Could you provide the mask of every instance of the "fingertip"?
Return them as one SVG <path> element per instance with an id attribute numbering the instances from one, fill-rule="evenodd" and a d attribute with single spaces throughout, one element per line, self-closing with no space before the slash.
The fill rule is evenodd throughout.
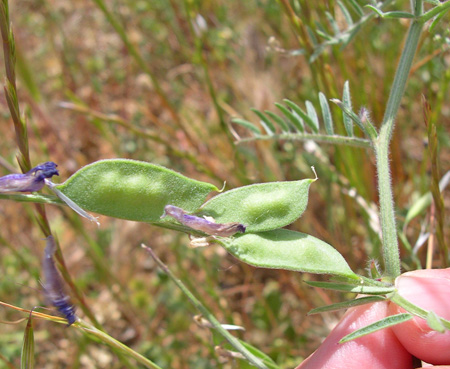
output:
<path id="1" fill-rule="evenodd" d="M 406 273 L 397 278 L 396 283 L 396 287 L 401 296 L 425 310 L 431 310 L 441 317 L 448 320 L 450 319 L 450 302 L 448 298 L 450 291 L 450 269 L 422 270 Z M 432 330 L 424 319 L 415 316 L 413 319 L 393 327 L 393 331 L 396 335 L 404 347 L 413 355 L 424 361 L 433 364 L 450 364 L 450 331 L 442 333 Z M 391 314 L 405 313 L 405 310 L 393 303 L 389 303 L 389 310 Z"/>

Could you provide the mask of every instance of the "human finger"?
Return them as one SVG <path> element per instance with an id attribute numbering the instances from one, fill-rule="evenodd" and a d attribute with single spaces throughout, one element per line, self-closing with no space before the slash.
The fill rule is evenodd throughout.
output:
<path id="1" fill-rule="evenodd" d="M 431 310 L 444 319 L 450 320 L 450 268 L 446 269 L 441 269 L 419 270 L 403 274 L 396 279 L 396 287 L 400 295 L 409 301 L 426 310 Z M 394 332 L 402 344 L 411 354 L 424 361 L 433 364 L 450 364 L 450 331 L 442 333 L 432 330 L 424 319 L 415 316 L 414 318 L 392 328 Z M 392 315 L 405 312 L 402 308 L 391 302 L 388 308 Z"/>
<path id="2" fill-rule="evenodd" d="M 365 368 L 388 369 L 413 369 L 412 357 L 401 344 L 390 328 L 384 329 L 363 337 L 347 342 L 340 344 L 339 340 L 351 332 L 375 322 L 385 317 L 389 314 L 388 309 L 388 302 L 383 301 L 367 305 L 360 306 L 349 309 L 341 320 L 317 350 L 309 357 L 299 365 L 296 369 L 358 369 Z"/>

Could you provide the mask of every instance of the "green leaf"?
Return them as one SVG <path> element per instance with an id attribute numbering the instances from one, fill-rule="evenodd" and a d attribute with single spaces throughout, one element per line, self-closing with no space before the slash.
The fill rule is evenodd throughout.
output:
<path id="1" fill-rule="evenodd" d="M 344 4 L 339 0 L 337 0 L 337 3 L 344 17 L 344 18 L 349 26 L 353 25 L 353 21 L 350 12 Z"/>
<path id="2" fill-rule="evenodd" d="M 312 119 L 311 118 L 308 114 L 303 111 L 298 105 L 291 101 L 287 99 L 282 100 L 300 117 L 302 118 L 307 125 L 311 128 L 314 133 L 318 133 L 318 125 L 316 121 Z"/>
<path id="3" fill-rule="evenodd" d="M 425 210 L 429 207 L 432 201 L 432 197 L 431 192 L 427 192 L 414 202 L 408 211 L 406 215 L 404 223 L 404 228 L 408 225 L 410 221 L 419 215 Z"/>
<path id="4" fill-rule="evenodd" d="M 307 26 L 306 25 L 307 32 L 312 44 L 314 47 L 318 46 L 318 41 L 311 27 Z"/>
<path id="5" fill-rule="evenodd" d="M 352 106 L 350 90 L 348 81 L 347 80 L 344 84 L 343 95 L 342 101 L 345 106 L 351 111 L 352 111 Z M 344 126 L 348 136 L 353 137 L 353 125 L 352 120 L 343 110 L 343 120 Z"/>
<path id="6" fill-rule="evenodd" d="M 344 292 L 361 293 L 373 295 L 387 294 L 395 291 L 395 287 L 390 287 L 388 286 L 384 287 L 361 285 L 352 285 L 340 283 L 327 282 L 311 281 L 306 281 L 304 282 L 311 286 L 327 289 L 330 289 Z"/>
<path id="7" fill-rule="evenodd" d="M 350 3 L 359 17 L 362 17 L 364 14 L 364 12 L 362 8 L 357 2 L 356 0 L 349 0 Z"/>
<path id="8" fill-rule="evenodd" d="M 260 111 L 254 108 L 249 109 L 253 112 L 260 118 L 261 122 L 261 123 L 265 129 L 267 134 L 270 135 L 275 133 L 275 128 L 271 121 Z"/>
<path id="9" fill-rule="evenodd" d="M 310 101 L 306 101 L 305 103 L 307 111 L 307 113 L 310 119 L 313 123 L 315 128 L 313 128 L 314 132 L 319 132 L 319 120 L 315 109 L 313 105 Z"/>
<path id="10" fill-rule="evenodd" d="M 265 113 L 280 127 L 283 132 L 289 132 L 289 125 L 280 117 L 274 113 L 270 111 L 266 110 Z"/>
<path id="11" fill-rule="evenodd" d="M 334 134 L 333 123 L 332 117 L 330 109 L 326 96 L 321 92 L 319 94 L 319 101 L 321 106 L 323 118 L 324 120 L 325 130 L 328 135 L 332 135 Z"/>
<path id="12" fill-rule="evenodd" d="M 383 17 L 384 14 L 383 11 L 374 6 L 370 5 L 368 5 L 364 6 L 370 9 L 375 12 L 375 13 L 381 17 Z"/>
<path id="13" fill-rule="evenodd" d="M 441 333 L 445 333 L 446 329 L 442 322 L 440 318 L 437 314 L 432 311 L 429 311 L 426 319 L 428 326 L 434 330 L 439 332 Z"/>
<path id="14" fill-rule="evenodd" d="M 330 101 L 336 104 L 343 112 L 346 115 L 358 125 L 364 133 L 368 134 L 366 129 L 365 126 L 361 120 L 351 109 L 352 108 L 348 106 L 344 103 L 337 99 L 331 99 Z"/>
<path id="15" fill-rule="evenodd" d="M 34 354 L 34 336 L 32 324 L 32 318 L 30 313 L 26 327 L 25 332 L 23 344 L 21 354 L 21 369 L 30 369 L 34 368 L 35 361 Z"/>
<path id="16" fill-rule="evenodd" d="M 311 315 L 325 312 L 338 311 L 336 310 L 346 309 L 351 307 L 358 306 L 370 303 L 387 300 L 381 296 L 367 296 L 369 297 L 364 297 L 338 303 L 320 307 L 310 310 L 307 315 Z"/>
<path id="17" fill-rule="evenodd" d="M 405 229 L 411 220 L 423 212 L 427 208 L 431 205 L 432 200 L 432 196 L 431 192 L 427 192 L 414 202 L 408 211 L 406 215 L 403 228 Z M 442 193 L 450 183 L 450 171 L 447 171 L 444 176 L 440 179 L 439 184 L 439 189 Z"/>
<path id="18" fill-rule="evenodd" d="M 278 103 L 273 104 L 284 114 L 300 132 L 304 132 L 304 128 L 300 119 L 299 121 L 296 116 L 285 107 L 282 105 Z"/>
<path id="19" fill-rule="evenodd" d="M 238 118 L 233 118 L 232 121 L 234 123 L 242 126 L 250 130 L 257 135 L 260 135 L 261 133 L 260 129 L 250 122 L 249 121 Z"/>
<path id="20" fill-rule="evenodd" d="M 165 206 L 169 204 L 177 206 L 189 212 L 193 212 L 199 208 L 211 191 L 218 191 L 217 187 L 211 184 L 194 180 L 161 166 L 139 161 L 124 159 L 112 159 L 98 161 L 84 167 L 71 176 L 66 182 L 55 187 L 79 206 L 86 210 L 113 217 L 130 220 L 147 222 L 158 221 L 164 210 Z"/>
<path id="21" fill-rule="evenodd" d="M 325 15 L 326 17 L 331 26 L 333 31 L 335 35 L 338 35 L 340 32 L 340 30 L 336 21 L 332 15 L 328 12 L 326 10 Z"/>
<path id="22" fill-rule="evenodd" d="M 291 101 L 287 99 L 282 100 L 301 118 L 302 118 L 307 125 L 311 128 L 314 133 L 318 133 L 318 126 L 315 121 L 311 119 L 309 115 L 301 109 L 298 105 Z"/>
<path id="23" fill-rule="evenodd" d="M 408 312 L 419 317 L 423 319 L 428 320 L 430 316 L 430 312 L 414 304 L 408 300 L 404 298 L 396 292 L 390 296 L 391 302 L 401 307 Z M 442 317 L 436 316 L 439 318 L 440 322 L 444 327 L 445 329 L 450 330 L 450 321 L 445 319 Z"/>
<path id="24" fill-rule="evenodd" d="M 429 31 L 430 33 L 434 33 L 434 30 L 437 25 L 440 21 L 447 13 L 450 9 L 447 9 L 447 10 L 440 13 L 434 18 L 429 27 Z"/>
<path id="25" fill-rule="evenodd" d="M 389 12 L 383 13 L 382 17 L 388 19 L 411 19 L 415 17 L 415 15 L 407 12 L 397 11 L 391 11 Z"/>
<path id="26" fill-rule="evenodd" d="M 316 21 L 315 23 L 316 27 L 316 33 L 323 38 L 329 41 L 333 40 L 333 36 L 329 34 L 328 33 L 323 25 Z"/>
<path id="27" fill-rule="evenodd" d="M 340 253 L 330 245 L 312 236 L 298 232 L 282 229 L 254 234 L 251 233 L 220 240 L 220 243 L 233 255 L 240 260 L 251 265 L 264 268 L 281 269 L 321 274 L 332 274 L 358 280 L 359 278 L 350 268 Z"/>
<path id="28" fill-rule="evenodd" d="M 217 223 L 238 222 L 244 224 L 247 228 L 246 232 L 260 232 L 279 228 L 290 224 L 300 217 L 306 208 L 308 200 L 308 195 L 310 184 L 316 180 L 313 179 L 307 179 L 298 181 L 272 182 L 252 185 L 241 187 L 219 194 L 208 201 L 201 209 L 201 214 L 213 217 Z"/>
<path id="29" fill-rule="evenodd" d="M 357 330 L 347 335 L 340 340 L 339 343 L 347 342 L 361 337 L 380 330 L 402 323 L 409 320 L 413 318 L 412 314 L 403 313 L 387 317 L 360 329 Z"/>

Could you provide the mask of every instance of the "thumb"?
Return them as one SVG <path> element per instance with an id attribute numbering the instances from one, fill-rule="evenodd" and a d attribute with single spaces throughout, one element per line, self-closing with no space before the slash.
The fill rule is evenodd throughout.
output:
<path id="1" fill-rule="evenodd" d="M 450 321 L 450 268 L 447 269 L 421 270 L 406 273 L 398 277 L 395 284 L 399 294 L 404 298 L 424 309 L 433 311 L 439 316 Z M 433 364 L 450 364 L 450 331 L 442 333 L 432 330 L 423 318 L 415 317 L 404 323 L 392 327 L 393 331 L 401 343 L 411 354 L 424 361 Z M 389 309 L 391 314 L 396 314 L 406 312 L 394 303 L 389 303 Z"/>

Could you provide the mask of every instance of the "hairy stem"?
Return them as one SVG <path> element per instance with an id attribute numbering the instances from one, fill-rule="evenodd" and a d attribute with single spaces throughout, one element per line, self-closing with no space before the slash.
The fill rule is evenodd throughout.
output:
<path id="1" fill-rule="evenodd" d="M 375 141 L 376 163 L 378 179 L 381 224 L 382 228 L 383 256 L 385 265 L 386 275 L 393 279 L 400 274 L 400 261 L 396 227 L 394 207 L 389 162 L 389 145 L 394 128 L 395 117 L 398 111 L 402 97 L 404 93 L 408 77 L 419 40 L 423 24 L 415 19 L 410 26 L 405 44 L 395 76 L 378 137 Z"/>

